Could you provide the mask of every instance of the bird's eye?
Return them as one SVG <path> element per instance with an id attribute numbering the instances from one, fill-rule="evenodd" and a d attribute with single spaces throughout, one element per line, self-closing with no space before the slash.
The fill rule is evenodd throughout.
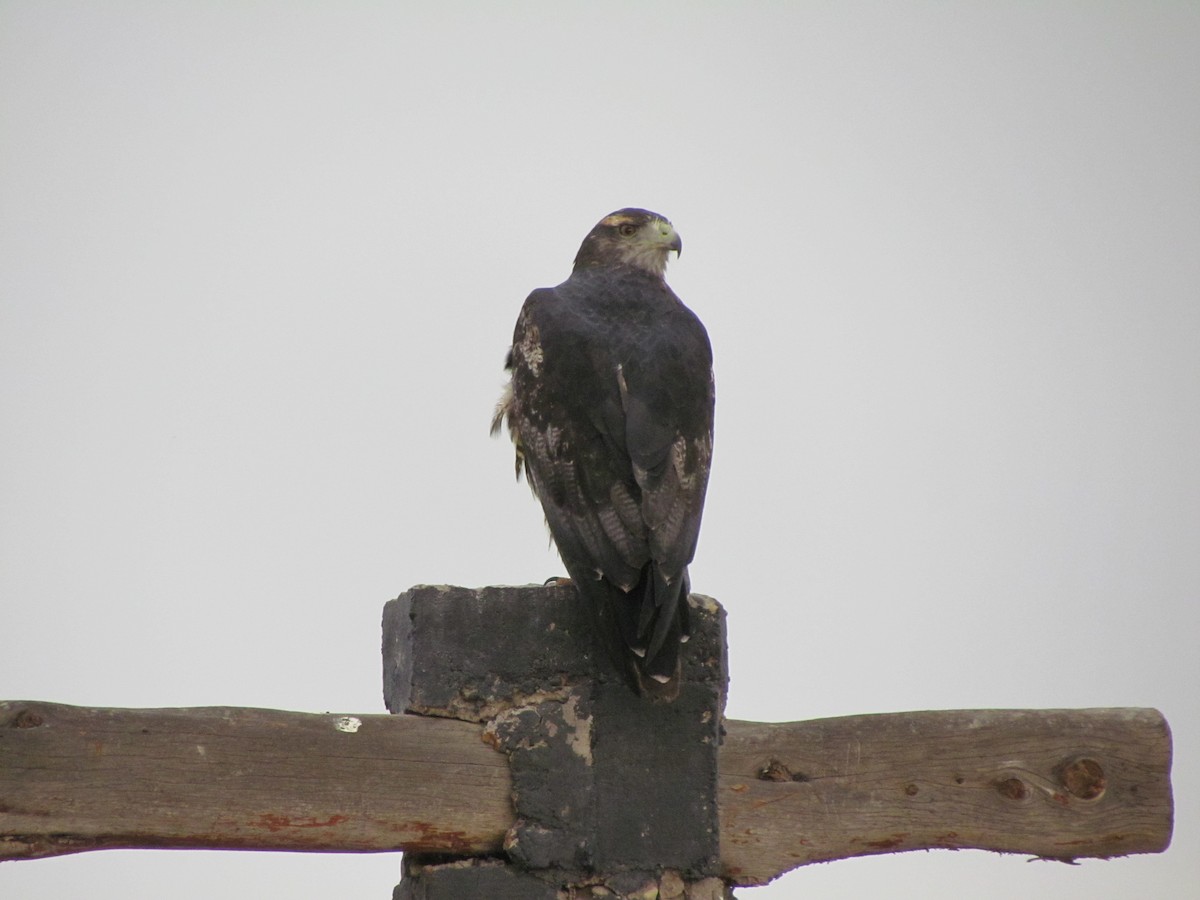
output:
<path id="1" fill-rule="evenodd" d="M 635 234 L 637 230 L 635 225 L 629 223 L 625 223 L 618 226 L 618 230 L 619 234 L 625 237 L 629 237 Z"/>

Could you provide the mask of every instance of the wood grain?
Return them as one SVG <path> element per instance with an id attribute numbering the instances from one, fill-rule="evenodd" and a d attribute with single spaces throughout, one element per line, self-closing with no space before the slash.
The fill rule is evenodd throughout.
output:
<path id="1" fill-rule="evenodd" d="M 512 818 L 506 757 L 482 743 L 480 726 L 447 719 L 382 715 L 342 716 L 234 708 L 160 709 L 92 709 L 45 703 L 1 703 L 0 708 L 0 857 L 34 857 L 91 849 L 153 847 L 328 851 L 431 851 L 468 854 L 496 850 Z"/>
<path id="2" fill-rule="evenodd" d="M 813 862 L 873 854 L 937 848 L 973 848 L 1062 859 L 1162 852 L 1170 842 L 1172 819 L 1170 731 L 1159 712 L 1145 709 L 945 711 L 855 716 L 786 724 L 729 722 L 720 760 L 722 859 L 729 877 L 737 884 L 760 884 L 791 868 Z"/>
<path id="3" fill-rule="evenodd" d="M 508 759 L 481 741 L 481 725 L 416 716 L 315 714 L 232 708 L 138 710 L 85 708 L 38 702 L 4 702 L 0 704 L 0 860 L 39 857 L 96 849 L 159 847 L 361 852 L 397 851 L 474 854 L 498 851 L 512 819 Z M 1159 712 L 1142 709 L 914 712 L 774 724 L 728 721 L 720 758 L 721 860 L 734 885 L 758 885 L 807 862 L 929 848 L 976 848 L 1062 859 L 1162 851 L 1171 840 L 1170 733 Z"/>

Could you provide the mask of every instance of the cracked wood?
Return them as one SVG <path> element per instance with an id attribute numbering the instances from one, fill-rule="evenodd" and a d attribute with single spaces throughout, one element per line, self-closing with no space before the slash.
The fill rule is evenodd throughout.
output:
<path id="1" fill-rule="evenodd" d="M 388 715 L 344 716 L 233 708 L 135 710 L 86 708 L 39 702 L 2 702 L 0 706 L 0 859 L 32 858 L 97 849 L 170 847 L 352 852 L 407 851 L 464 854 L 497 852 L 512 820 L 510 775 L 505 757 L 483 742 L 481 725 L 444 719 Z M 728 721 L 720 758 L 721 863 L 733 884 L 757 885 L 805 863 L 870 854 L 932 848 L 976 848 L 1062 859 L 1162 851 L 1171 835 L 1170 731 L 1159 713 L 1146 709 L 914 712 L 774 724 Z"/>

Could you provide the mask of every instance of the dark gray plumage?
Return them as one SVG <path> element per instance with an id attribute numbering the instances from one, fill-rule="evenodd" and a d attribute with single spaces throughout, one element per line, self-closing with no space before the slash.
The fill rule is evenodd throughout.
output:
<path id="1" fill-rule="evenodd" d="M 523 467 L 572 581 L 594 612 L 600 639 L 639 693 L 667 699 L 678 693 L 680 646 L 688 636 L 688 566 L 695 553 L 711 460 L 714 401 L 711 351 L 705 328 L 663 281 L 668 253 L 681 251 L 681 240 L 664 216 L 631 207 L 604 217 L 582 241 L 570 278 L 556 287 L 534 290 L 521 309 L 507 361 L 512 379 L 496 410 L 493 434 L 505 419 L 517 450 L 518 477 Z"/>

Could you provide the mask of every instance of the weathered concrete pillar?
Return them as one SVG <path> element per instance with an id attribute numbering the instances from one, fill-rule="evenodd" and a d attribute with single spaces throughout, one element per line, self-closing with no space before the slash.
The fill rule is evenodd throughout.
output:
<path id="1" fill-rule="evenodd" d="M 406 900 L 460 900 L 482 897 L 540 900 L 548 896 L 614 896 L 636 898 L 719 898 L 727 894 L 721 877 L 717 799 L 717 759 L 727 675 L 723 610 L 711 599 L 692 595 L 692 636 L 686 645 L 679 698 L 669 703 L 648 701 L 633 694 L 594 641 L 587 611 L 571 586 L 537 586 L 479 589 L 420 585 L 387 604 L 384 614 L 385 699 L 390 712 L 454 717 L 485 724 L 484 737 L 511 757 L 515 822 L 506 837 L 504 862 L 408 860 L 397 896 Z"/>

